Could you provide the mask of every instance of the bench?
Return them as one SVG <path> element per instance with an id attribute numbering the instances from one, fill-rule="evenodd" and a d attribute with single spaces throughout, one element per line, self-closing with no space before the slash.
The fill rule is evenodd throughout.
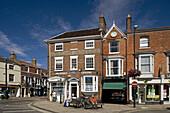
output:
<path id="1" fill-rule="evenodd" d="M 79 108 L 83 106 L 83 100 L 80 98 L 76 99 L 71 99 L 73 100 L 69 103 L 71 107 L 72 106 L 78 108 L 79 106 Z"/>
<path id="2" fill-rule="evenodd" d="M 86 99 L 84 102 L 84 109 L 91 108 L 92 108 L 92 104 L 89 99 Z M 103 106 L 103 104 L 101 100 L 100 99 L 96 99 L 97 103 L 97 107 L 96 105 L 97 108 L 102 108 Z"/>

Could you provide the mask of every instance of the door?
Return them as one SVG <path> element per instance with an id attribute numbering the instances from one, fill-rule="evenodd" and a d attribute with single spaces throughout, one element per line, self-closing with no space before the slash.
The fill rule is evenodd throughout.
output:
<path id="1" fill-rule="evenodd" d="M 139 98 L 139 102 L 140 104 L 145 103 L 145 85 L 139 85 L 139 96 L 138 94 Z"/>
<path id="2" fill-rule="evenodd" d="M 77 84 L 71 84 L 71 94 L 72 98 L 77 98 Z"/>

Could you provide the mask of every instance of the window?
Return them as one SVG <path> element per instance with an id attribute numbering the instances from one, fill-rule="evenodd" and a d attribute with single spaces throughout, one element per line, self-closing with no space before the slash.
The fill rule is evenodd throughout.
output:
<path id="1" fill-rule="evenodd" d="M 106 76 L 122 76 L 123 74 L 123 60 L 121 59 L 109 59 L 106 63 Z"/>
<path id="2" fill-rule="evenodd" d="M 86 40 L 85 43 L 85 49 L 93 49 L 94 47 L 94 40 Z"/>
<path id="3" fill-rule="evenodd" d="M 13 69 L 15 67 L 13 65 L 9 65 L 9 69 Z"/>
<path id="4" fill-rule="evenodd" d="M 35 68 L 35 73 L 38 74 L 38 70 L 39 69 Z"/>
<path id="5" fill-rule="evenodd" d="M 85 70 L 94 70 L 95 69 L 95 65 L 93 64 L 95 64 L 94 60 L 94 56 L 96 55 L 85 55 Z"/>
<path id="6" fill-rule="evenodd" d="M 63 71 L 63 57 L 55 57 L 55 71 Z"/>
<path id="7" fill-rule="evenodd" d="M 9 80 L 10 82 L 14 82 L 14 75 L 13 74 L 9 74 Z"/>
<path id="8" fill-rule="evenodd" d="M 115 53 L 119 53 L 119 41 L 112 41 L 114 42 L 110 42 L 109 45 L 109 53 L 111 54 Z"/>
<path id="9" fill-rule="evenodd" d="M 167 73 L 170 73 L 170 56 L 167 56 Z"/>
<path id="10" fill-rule="evenodd" d="M 141 59 L 141 71 L 144 72 L 150 72 L 150 57 L 148 56 L 142 56 Z"/>
<path id="11" fill-rule="evenodd" d="M 78 56 L 70 56 L 70 70 L 77 70 L 78 68 L 78 64 L 77 66 L 78 62 Z"/>
<path id="12" fill-rule="evenodd" d="M 55 51 L 63 51 L 63 43 L 55 43 Z"/>
<path id="13" fill-rule="evenodd" d="M 29 67 L 27 65 L 25 71 L 29 72 Z"/>
<path id="14" fill-rule="evenodd" d="M 147 54 L 149 55 L 139 55 L 138 62 L 137 60 L 138 64 L 135 65 L 139 65 L 139 71 L 140 69 L 142 73 L 153 73 L 154 71 L 154 56 L 151 54 Z"/>
<path id="15" fill-rule="evenodd" d="M 98 90 L 98 76 L 84 76 L 82 77 L 81 78 L 81 83 L 82 81 L 81 85 L 82 89 L 81 87 L 82 92 L 97 92 Z"/>
<path id="16" fill-rule="evenodd" d="M 140 48 L 145 48 L 149 47 L 149 37 L 147 36 L 145 37 L 140 37 Z"/>

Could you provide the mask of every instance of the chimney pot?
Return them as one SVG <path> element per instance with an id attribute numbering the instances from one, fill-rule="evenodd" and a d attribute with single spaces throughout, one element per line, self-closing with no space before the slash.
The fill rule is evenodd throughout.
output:
<path id="1" fill-rule="evenodd" d="M 127 32 L 131 32 L 131 17 L 129 13 L 128 16 L 126 19 L 126 26 Z"/>
<path id="2" fill-rule="evenodd" d="M 32 60 L 32 64 L 36 65 L 36 58 L 33 58 Z"/>

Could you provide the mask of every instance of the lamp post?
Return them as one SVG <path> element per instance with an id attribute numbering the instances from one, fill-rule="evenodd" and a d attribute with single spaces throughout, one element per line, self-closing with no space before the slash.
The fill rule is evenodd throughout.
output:
<path id="1" fill-rule="evenodd" d="M 134 36 L 133 34 L 134 38 L 134 70 L 135 68 L 135 32 L 138 26 L 139 25 L 134 25 Z"/>
<path id="2" fill-rule="evenodd" d="M 139 25 L 134 25 L 134 36 L 133 34 L 134 38 L 134 70 L 136 68 L 135 63 L 135 32 L 138 26 Z M 136 107 L 135 105 L 136 99 L 135 101 L 136 97 L 136 87 L 133 87 L 133 95 L 134 105 L 134 109 Z M 135 80 L 135 75 L 134 78 Z"/>
<path id="3" fill-rule="evenodd" d="M 60 104 L 62 104 L 61 99 L 61 95 L 62 91 L 61 87 L 62 89 L 61 85 L 62 85 L 61 81 L 61 77 L 60 79 Z"/>
<path id="4" fill-rule="evenodd" d="M 5 59 L 5 88 L 6 86 L 5 95 L 5 99 L 8 99 L 8 93 L 7 80 L 7 59 Z"/>

